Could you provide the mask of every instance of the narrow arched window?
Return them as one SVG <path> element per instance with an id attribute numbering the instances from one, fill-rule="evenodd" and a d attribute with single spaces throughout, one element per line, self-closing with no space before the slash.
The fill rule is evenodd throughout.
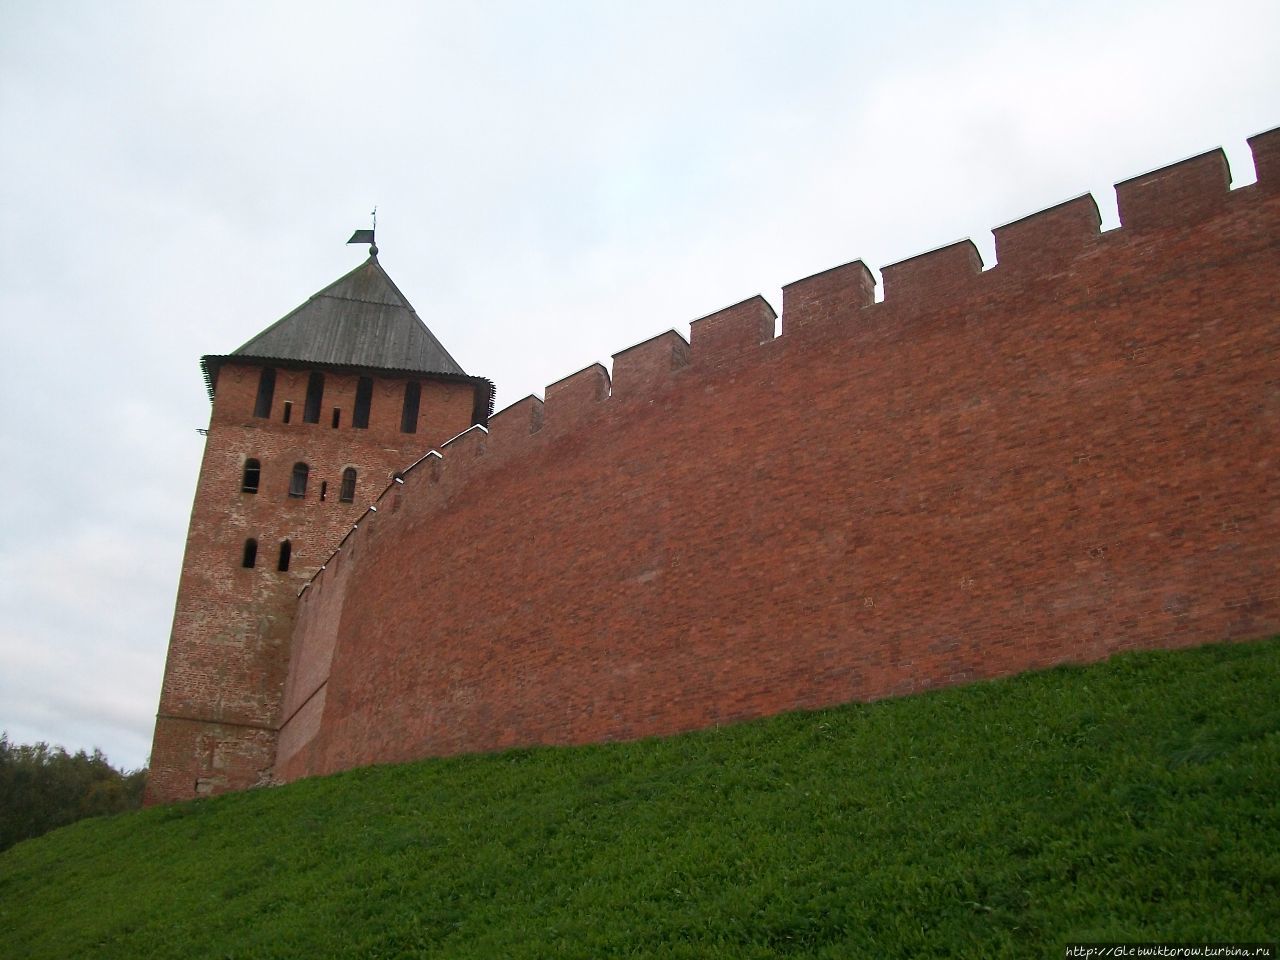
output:
<path id="1" fill-rule="evenodd" d="M 304 423 L 319 423 L 324 391 L 324 374 L 314 370 L 309 377 L 304 408 Z"/>
<path id="2" fill-rule="evenodd" d="M 289 492 L 289 497 L 300 498 L 305 497 L 309 473 L 309 466 L 305 463 L 300 462 L 295 464 L 292 471 Z"/>
<path id="3" fill-rule="evenodd" d="M 357 471 L 352 467 L 348 467 L 343 471 L 340 492 L 340 501 L 350 503 L 354 501 L 357 476 Z"/>
<path id="4" fill-rule="evenodd" d="M 276 373 L 275 368 L 268 368 L 261 369 L 254 412 L 254 416 L 260 418 L 270 418 L 275 387 Z"/>
<path id="5" fill-rule="evenodd" d="M 327 497 L 327 481 L 322 481 L 320 488 L 319 499 L 321 502 L 325 502 Z"/>
<path id="6" fill-rule="evenodd" d="M 258 492 L 260 477 L 260 462 L 256 459 L 250 458 L 245 461 L 242 480 L 242 492 L 250 493 L 254 493 Z"/>
<path id="7" fill-rule="evenodd" d="M 289 570 L 291 558 L 291 541 L 285 540 L 280 543 L 279 557 L 277 567 L 278 571 L 284 572 Z"/>
<path id="8" fill-rule="evenodd" d="M 257 549 L 258 545 L 256 539 L 250 538 L 244 542 L 242 561 L 242 567 L 247 568 L 253 568 L 256 563 Z"/>
<path id="9" fill-rule="evenodd" d="M 372 379 L 368 377 L 360 377 L 358 381 L 352 420 L 352 428 L 363 429 L 368 428 L 371 408 L 372 392 Z"/>
<path id="10" fill-rule="evenodd" d="M 419 382 L 415 381 L 406 382 L 402 414 L 401 432 L 408 433 L 415 433 L 417 429 L 421 391 Z"/>

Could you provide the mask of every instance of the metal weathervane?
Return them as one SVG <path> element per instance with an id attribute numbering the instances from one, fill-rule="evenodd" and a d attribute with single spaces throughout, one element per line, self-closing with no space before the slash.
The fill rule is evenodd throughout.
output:
<path id="1" fill-rule="evenodd" d="M 369 256 L 376 256 L 378 252 L 375 240 L 376 228 L 376 205 L 371 213 L 372 221 L 372 229 L 358 229 L 354 231 L 351 237 L 347 242 L 348 244 L 357 243 L 367 243 L 370 245 Z"/>

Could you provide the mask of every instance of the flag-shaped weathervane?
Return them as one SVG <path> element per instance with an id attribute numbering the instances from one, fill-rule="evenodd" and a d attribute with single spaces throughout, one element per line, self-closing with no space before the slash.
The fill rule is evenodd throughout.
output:
<path id="1" fill-rule="evenodd" d="M 370 246 L 370 256 L 376 256 L 377 250 L 375 241 L 376 223 L 376 205 L 371 215 L 373 219 L 373 229 L 358 229 L 354 231 L 351 237 L 347 242 L 348 244 L 357 243 L 368 243 Z"/>

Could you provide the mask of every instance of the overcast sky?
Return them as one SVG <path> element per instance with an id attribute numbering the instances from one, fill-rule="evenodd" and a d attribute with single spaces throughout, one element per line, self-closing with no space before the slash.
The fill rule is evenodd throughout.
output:
<path id="1" fill-rule="evenodd" d="M 343 244 L 377 204 L 380 261 L 464 369 L 497 382 L 499 408 L 648 337 L 760 292 L 779 309 L 782 284 L 860 257 L 873 269 L 969 235 L 992 264 L 991 228 L 1089 190 L 1115 226 L 1114 181 L 1223 145 L 1237 186 L 1255 179 L 1244 138 L 1280 124 L 1280 5 L 1272 0 L 1036 3 L 697 2 L 177 3 L 0 1 L 0 445 L 6 461 L 0 476 L 0 725 L 14 740 L 103 749 L 115 764 L 134 768 L 147 760 L 187 523 L 209 409 L 197 362 L 202 353 L 227 353 L 364 259 L 366 249 Z"/>

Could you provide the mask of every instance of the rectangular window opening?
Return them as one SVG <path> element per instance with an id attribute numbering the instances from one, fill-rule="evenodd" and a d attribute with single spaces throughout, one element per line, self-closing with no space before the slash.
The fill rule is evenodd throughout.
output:
<path id="1" fill-rule="evenodd" d="M 372 379 L 368 377 L 360 377 L 358 381 L 352 420 L 352 427 L 356 429 L 368 429 L 372 396 Z"/>
<path id="2" fill-rule="evenodd" d="M 256 459 L 250 459 L 245 462 L 242 480 L 242 492 L 257 494 L 260 480 L 260 462 Z"/>
<path id="3" fill-rule="evenodd" d="M 309 475 L 309 465 L 299 462 L 294 467 L 291 476 L 289 491 L 289 496 L 295 498 L 305 498 L 306 491 Z"/>
<path id="4" fill-rule="evenodd" d="M 419 414 L 421 389 L 419 382 L 410 380 L 405 387 L 402 415 L 401 432 L 410 434 L 416 433 Z"/>
<path id="5" fill-rule="evenodd" d="M 255 403 L 254 416 L 258 418 L 269 418 L 273 402 L 276 373 L 274 368 L 266 367 L 260 373 L 259 384 Z"/>
<path id="6" fill-rule="evenodd" d="M 304 422 L 316 424 L 320 422 L 324 388 L 324 374 L 314 370 L 309 376 L 303 416 Z"/>

